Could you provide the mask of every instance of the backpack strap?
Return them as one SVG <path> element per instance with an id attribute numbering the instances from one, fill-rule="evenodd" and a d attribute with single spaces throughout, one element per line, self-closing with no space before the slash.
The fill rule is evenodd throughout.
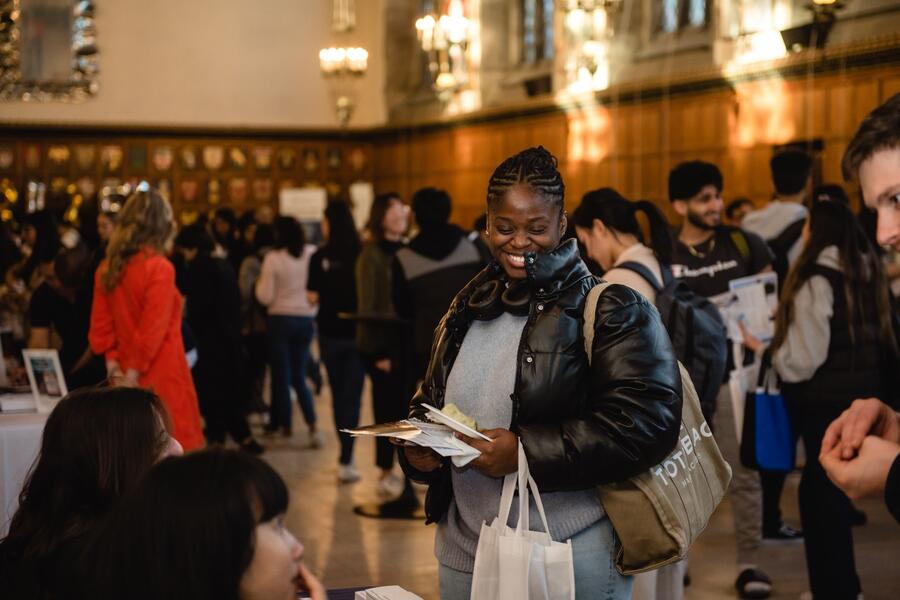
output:
<path id="1" fill-rule="evenodd" d="M 645 280 L 654 290 L 657 294 L 661 291 L 663 286 L 658 282 L 655 276 L 647 266 L 641 263 L 634 261 L 630 261 L 614 266 L 613 268 L 619 268 L 631 271 L 637 274 Z"/>
<path id="2" fill-rule="evenodd" d="M 606 288 L 610 286 L 611 282 L 601 281 L 590 290 L 586 298 L 584 308 L 584 317 L 583 334 L 585 349 L 589 364 L 592 362 L 592 350 L 594 337 L 596 318 L 596 314 L 600 296 Z"/>
<path id="3" fill-rule="evenodd" d="M 739 229 L 734 229 L 729 233 L 732 241 L 745 262 L 749 261 L 751 257 L 751 253 L 748 241 L 744 233 Z"/>

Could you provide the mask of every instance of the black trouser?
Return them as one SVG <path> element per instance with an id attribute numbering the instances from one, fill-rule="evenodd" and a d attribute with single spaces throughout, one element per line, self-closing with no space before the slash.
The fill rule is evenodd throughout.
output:
<path id="1" fill-rule="evenodd" d="M 777 532 L 781 526 L 782 522 L 782 515 L 780 505 L 780 501 L 788 472 L 760 470 L 759 472 L 763 499 L 763 520 L 762 525 L 764 535 L 773 532 Z"/>
<path id="2" fill-rule="evenodd" d="M 352 462 L 354 438 L 350 435 L 339 430 L 356 428 L 359 423 L 360 406 L 365 374 L 365 367 L 357 350 L 354 339 L 338 338 L 320 334 L 319 338 L 321 359 L 325 366 L 331 390 L 334 419 L 340 442 L 339 464 L 346 465 Z"/>
<path id="3" fill-rule="evenodd" d="M 829 424 L 842 413 L 842 409 L 818 406 L 813 408 L 805 407 L 794 407 L 794 423 L 803 440 L 807 458 L 802 474 L 799 490 L 799 502 L 810 585 L 814 600 L 856 600 L 861 588 L 856 570 L 850 517 L 852 506 L 848 497 L 829 480 L 818 459 L 823 435 Z"/>
<path id="4" fill-rule="evenodd" d="M 241 384 L 240 364 L 237 359 L 240 355 L 237 343 L 217 341 L 216 345 L 208 344 L 198 349 L 198 360 L 193 372 L 200 408 L 205 422 L 205 436 L 209 443 L 223 443 L 227 432 L 238 444 L 246 441 L 251 435 L 244 411 L 246 404 L 244 397 L 245 388 Z"/>
<path id="5" fill-rule="evenodd" d="M 409 398 L 407 396 L 402 362 L 392 357 L 392 370 L 387 373 L 375 367 L 376 360 L 371 356 L 364 356 L 366 371 L 372 381 L 373 410 L 376 423 L 386 423 L 406 419 L 408 415 Z M 385 437 L 377 437 L 376 442 L 376 466 L 387 471 L 393 467 L 395 448 Z"/>
<path id="6" fill-rule="evenodd" d="M 266 412 L 266 406 L 264 400 L 264 383 L 266 370 L 268 362 L 268 345 L 266 332 L 253 332 L 243 335 L 244 357 L 244 384 L 247 390 L 246 395 L 248 401 L 247 412 Z"/>

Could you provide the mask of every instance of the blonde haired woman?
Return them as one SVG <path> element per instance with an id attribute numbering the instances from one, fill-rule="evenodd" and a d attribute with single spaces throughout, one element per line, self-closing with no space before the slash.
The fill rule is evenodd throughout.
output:
<path id="1" fill-rule="evenodd" d="M 94 353 L 105 356 L 109 378 L 122 385 L 150 388 L 161 398 L 171 417 L 174 438 L 187 450 L 199 448 L 204 442 L 196 393 L 186 359 L 181 332 L 183 301 L 175 285 L 175 270 L 164 253 L 175 231 L 171 206 L 158 192 L 143 183 L 127 201 L 119 214 L 118 222 L 110 238 L 105 259 L 96 273 L 89 342 Z"/>

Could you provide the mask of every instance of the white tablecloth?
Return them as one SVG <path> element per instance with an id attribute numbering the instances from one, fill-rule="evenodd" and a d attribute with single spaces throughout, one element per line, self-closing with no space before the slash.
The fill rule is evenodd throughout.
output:
<path id="1" fill-rule="evenodd" d="M 42 433 L 48 415 L 44 414 L 32 413 L 28 414 L 0 414 L 0 537 L 6 534 L 10 520 L 18 505 L 18 497 L 27 474 L 39 451 Z"/>

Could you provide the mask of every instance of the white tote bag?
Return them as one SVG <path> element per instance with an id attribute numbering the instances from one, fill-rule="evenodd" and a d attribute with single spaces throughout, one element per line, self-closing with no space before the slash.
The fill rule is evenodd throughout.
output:
<path id="1" fill-rule="evenodd" d="M 746 395 L 749 390 L 755 387 L 760 366 L 760 362 L 758 358 L 750 365 L 744 366 L 745 354 L 743 343 L 737 342 L 732 342 L 735 367 L 729 375 L 729 389 L 736 434 L 735 438 L 739 445 L 741 441 L 746 401 Z"/>
<path id="2" fill-rule="evenodd" d="M 530 474 L 522 444 L 518 445 L 518 472 L 505 476 L 498 515 L 490 525 L 483 523 L 476 552 L 470 600 L 574 600 L 575 596 L 573 553 L 570 539 L 565 543 L 551 541 L 546 517 L 537 486 Z M 530 488 L 545 531 L 530 531 L 529 526 L 529 488 Z M 516 529 L 510 528 L 507 524 L 515 492 L 517 487 L 519 492 L 519 514 Z"/>

